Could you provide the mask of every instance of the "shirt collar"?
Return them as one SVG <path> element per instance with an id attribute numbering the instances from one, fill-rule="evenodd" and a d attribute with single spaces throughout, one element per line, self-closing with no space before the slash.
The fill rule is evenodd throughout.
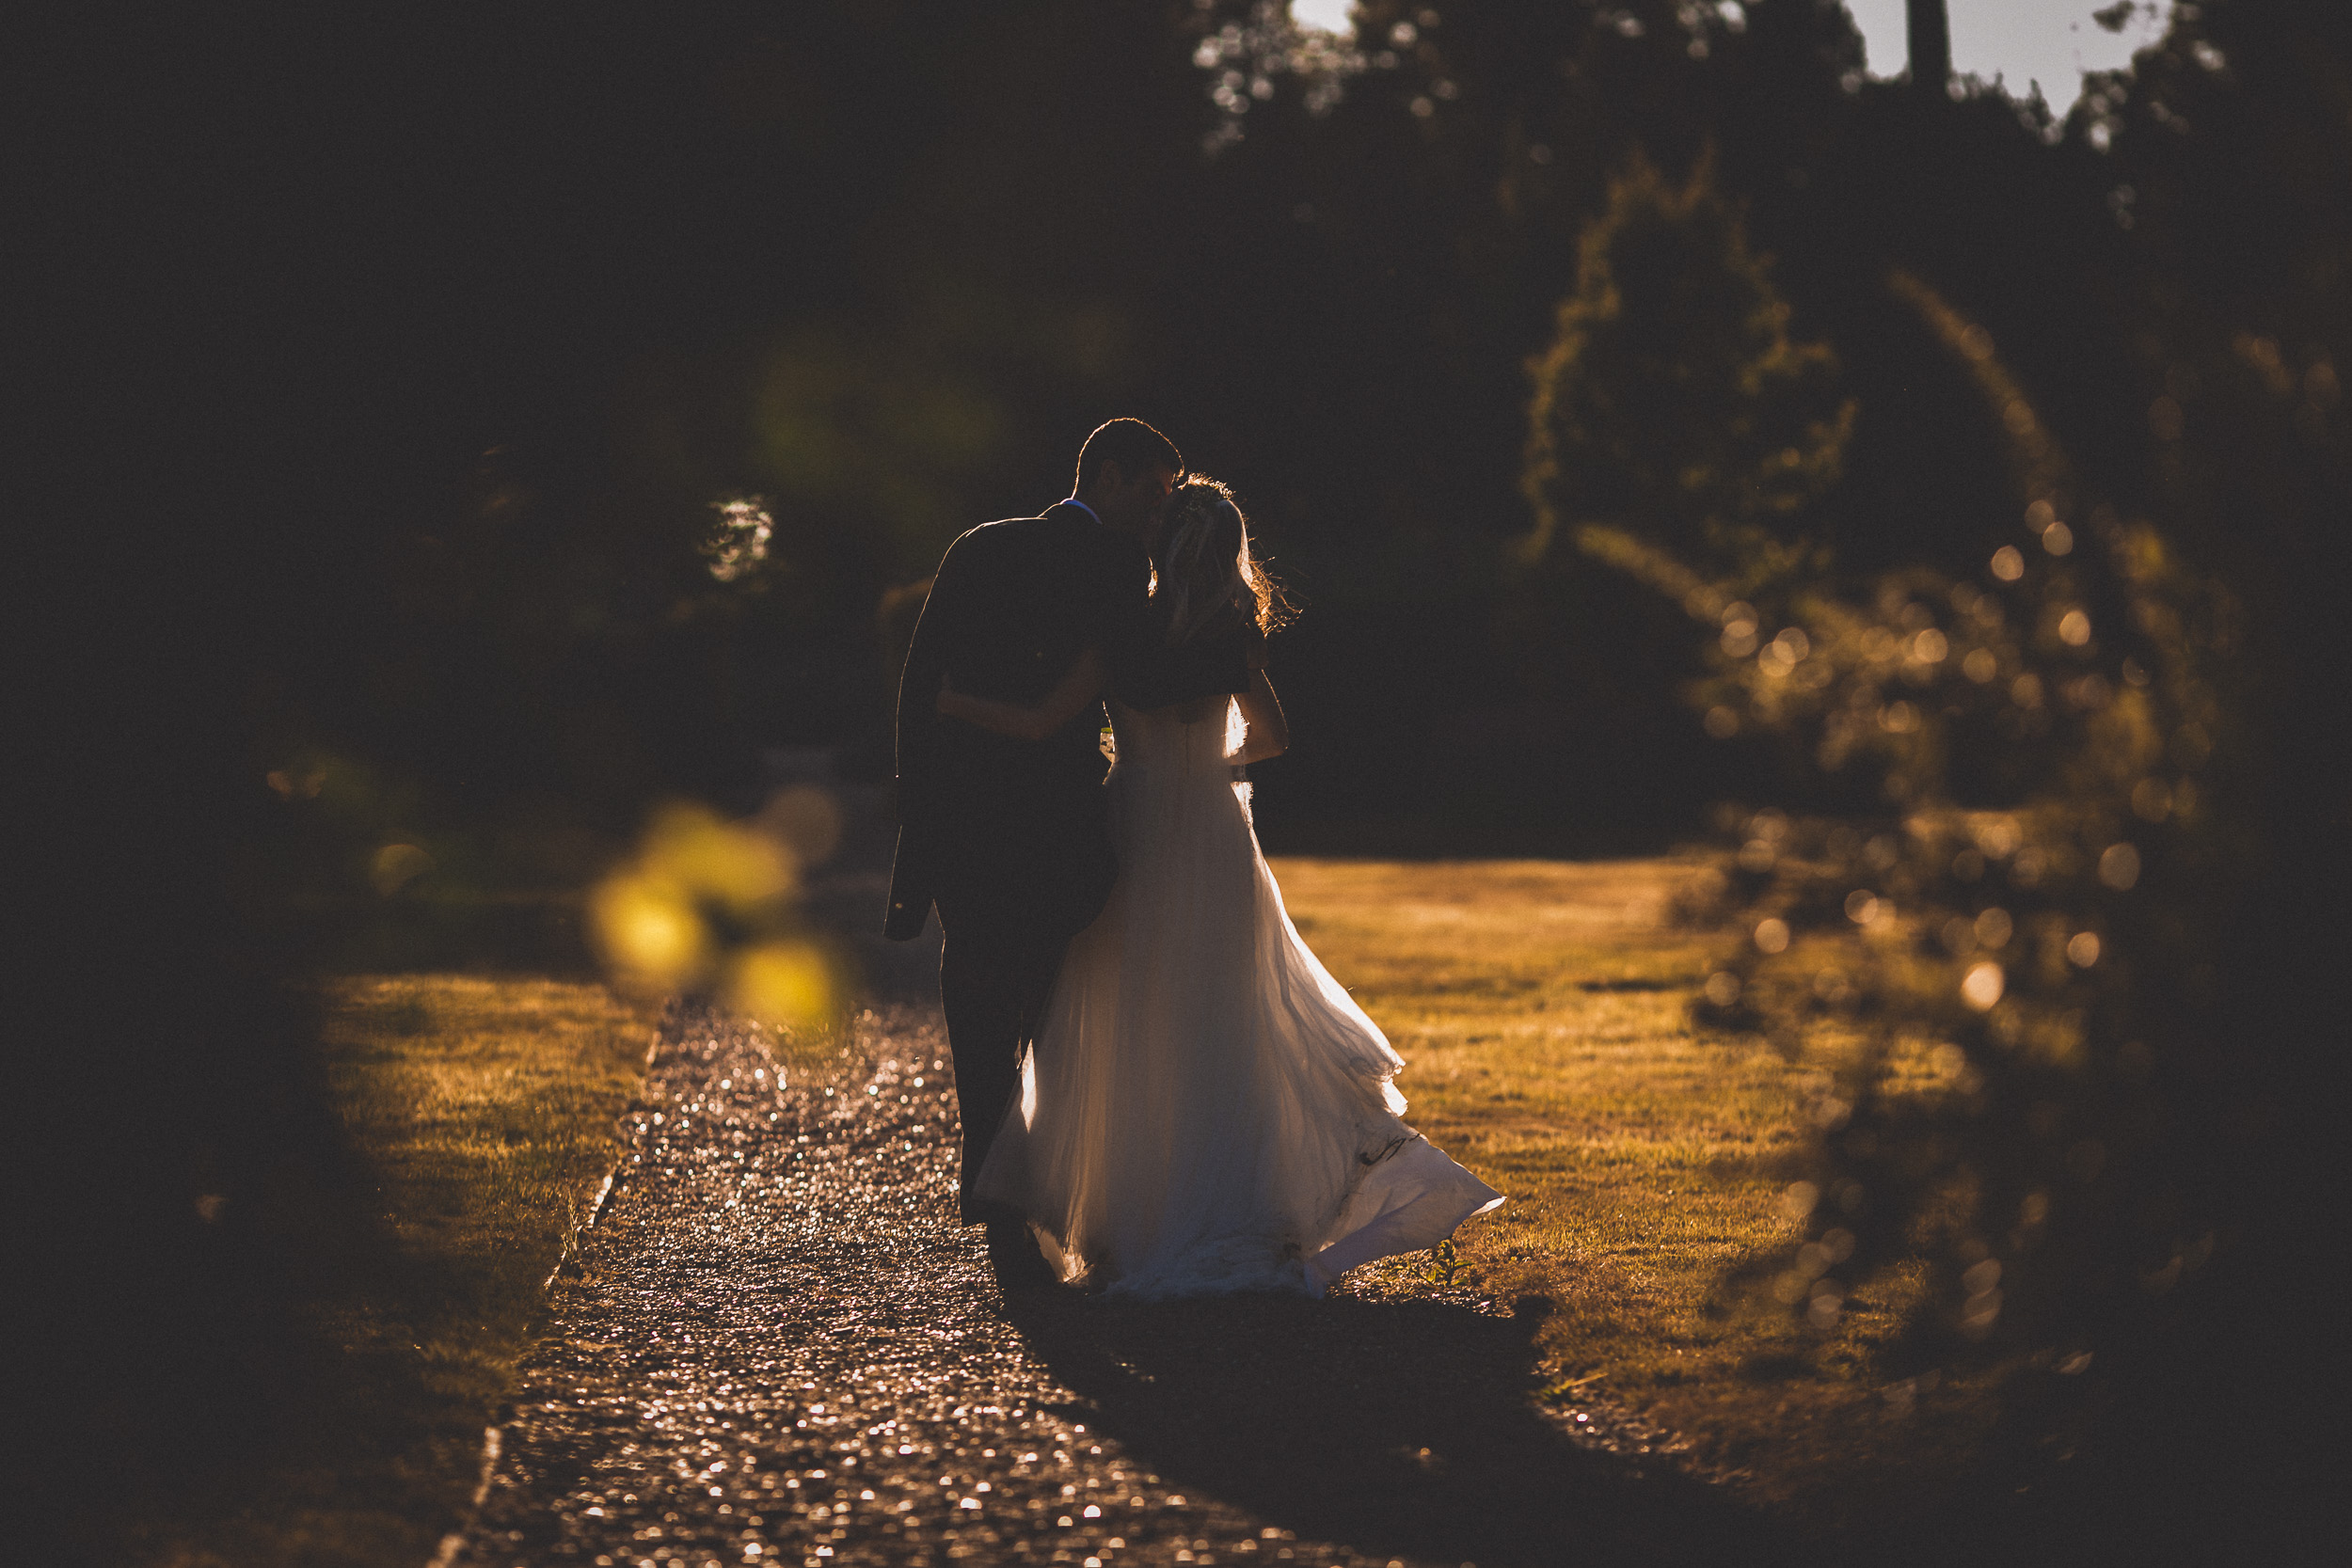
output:
<path id="1" fill-rule="evenodd" d="M 1103 521 L 1098 514 L 1088 504 L 1073 496 L 1059 504 L 1076 507 L 1086 512 L 1098 525 L 1102 525 Z"/>

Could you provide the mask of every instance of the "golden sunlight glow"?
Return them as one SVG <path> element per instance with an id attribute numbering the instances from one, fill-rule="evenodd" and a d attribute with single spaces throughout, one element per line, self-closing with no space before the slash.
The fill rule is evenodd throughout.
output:
<path id="1" fill-rule="evenodd" d="M 1978 847 L 1986 855 L 1994 859 L 2004 858 L 2014 852 L 2022 842 L 2021 831 L 2013 820 L 2006 816 L 1993 816 L 1981 820 L 1975 829 L 1974 834 Z"/>
<path id="2" fill-rule="evenodd" d="M 680 887 L 645 876 L 625 875 L 607 879 L 593 893 L 589 908 L 593 928 L 607 962 L 635 983 L 662 990 L 686 982 L 700 970 L 707 955 L 702 921 Z"/>
<path id="3" fill-rule="evenodd" d="M 370 863 L 370 880 L 379 894 L 389 896 L 433 867 L 433 859 L 425 850 L 412 844 L 397 843 L 384 846 L 375 852 Z"/>
<path id="4" fill-rule="evenodd" d="M 725 824 L 705 807 L 684 804 L 666 807 L 657 814 L 647 832 L 643 863 L 649 874 L 674 881 L 698 895 L 713 897 L 739 913 L 791 894 L 798 877 L 789 852 L 771 837 Z"/>
<path id="5" fill-rule="evenodd" d="M 819 1023 L 836 1008 L 837 989 L 832 966 L 821 950 L 805 942 L 782 941 L 761 943 L 743 954 L 734 966 L 728 989 L 729 1005 L 745 1016 L 783 1027 L 808 1027 Z"/>
<path id="6" fill-rule="evenodd" d="M 839 834 L 839 810 L 822 791 L 802 787 L 779 794 L 758 819 L 730 823 L 698 803 L 674 803 L 657 810 L 642 840 L 638 856 L 598 884 L 588 902 L 594 942 L 616 982 L 630 990 L 658 993 L 715 985 L 727 1004 L 747 1016 L 786 1028 L 816 1026 L 830 1017 L 847 993 L 838 967 L 824 949 L 802 937 L 795 900 L 799 863 L 830 855 Z"/>

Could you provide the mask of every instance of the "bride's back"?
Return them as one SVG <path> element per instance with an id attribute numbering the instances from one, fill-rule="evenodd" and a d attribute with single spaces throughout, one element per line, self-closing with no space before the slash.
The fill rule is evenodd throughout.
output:
<path id="1" fill-rule="evenodd" d="M 1130 785 L 1143 781 L 1136 775 L 1149 775 L 1152 784 L 1196 778 L 1229 783 L 1247 731 L 1230 696 L 1215 696 L 1148 712 L 1113 703 L 1110 707 L 1116 758 L 1111 778 Z"/>

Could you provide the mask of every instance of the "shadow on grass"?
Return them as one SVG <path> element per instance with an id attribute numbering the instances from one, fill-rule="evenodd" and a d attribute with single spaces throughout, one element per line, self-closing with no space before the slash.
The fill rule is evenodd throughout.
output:
<path id="1" fill-rule="evenodd" d="M 281 1233 L 256 1239 L 209 1278 L 165 1265 L 172 1294 L 144 1315 L 91 1311 L 70 1354 L 48 1369 L 65 1386 L 33 1390 L 12 1415 L 42 1423 L 11 1479 L 25 1485 L 26 1505 L 8 1523 L 11 1539 L 58 1563 L 305 1564 L 310 1568 L 368 1568 L 422 1560 L 463 1506 L 476 1465 L 485 1418 L 503 1387 L 502 1368 L 481 1354 L 452 1354 L 487 1320 L 529 1310 L 467 1272 L 406 1256 L 358 1205 L 340 1202 L 285 1222 Z"/>
<path id="2" fill-rule="evenodd" d="M 24 1501 L 8 1521 L 12 1542 L 62 1563 L 161 1561 L 284 1561 L 280 1553 L 189 1552 L 198 1540 L 216 1548 L 251 1544 L 237 1516 L 288 1500 L 287 1474 L 335 1473 L 363 1427 L 370 1440 L 399 1424 L 372 1418 L 354 1427 L 352 1390 L 370 1391 L 378 1381 L 345 1359 L 343 1344 L 319 1322 L 321 1298 L 340 1295 L 385 1267 L 362 1214 L 345 1209 L 342 1225 L 293 1226 L 198 1268 L 151 1258 L 158 1291 L 151 1296 L 122 1281 L 137 1307 L 92 1305 L 76 1327 L 42 1347 L 51 1358 L 10 1403 L 25 1450 L 10 1467 Z M 307 1241 L 317 1250 L 297 1265 L 283 1257 L 287 1244 Z M 310 1553 L 307 1561 L 344 1561 L 331 1553 Z"/>
<path id="3" fill-rule="evenodd" d="M 1082 1418 L 1118 1440 L 1171 1484 L 1199 1488 L 1310 1540 L 1330 1542 L 1375 1558 L 1404 1557 L 1495 1568 L 1576 1560 L 1613 1563 L 1772 1563 L 1798 1555 L 1773 1524 L 1723 1492 L 1647 1455 L 1602 1452 L 1581 1446 L 1534 1409 L 1535 1312 L 1502 1318 L 1444 1303 L 1250 1297 L 1146 1306 L 1115 1306 L 1063 1292 L 1017 1291 L 1008 1313 L 1057 1376 L 1093 1406 Z"/>
<path id="4" fill-rule="evenodd" d="M 277 1159 L 205 1181 L 219 1196 L 176 1204 L 176 1230 L 157 1205 L 85 1201 L 52 1247 L 39 1373 L 9 1405 L 28 1454 L 7 1470 L 34 1501 L 10 1521 L 11 1545 L 30 1535 L 58 1562 L 374 1568 L 422 1561 L 462 1512 L 477 1474 L 482 1434 L 545 1307 L 540 1287 L 588 1190 L 610 1162 L 611 1128 L 643 1053 L 643 1020 L 594 988 L 532 980 L 427 975 L 329 983 L 283 1025 L 286 1075 L 301 1072 L 303 1117 L 270 1116 Z M 87 1158 L 52 1174 L 58 1183 L 93 1167 Z M 91 1153 L 114 1154 L 124 1141 L 92 1137 Z"/>

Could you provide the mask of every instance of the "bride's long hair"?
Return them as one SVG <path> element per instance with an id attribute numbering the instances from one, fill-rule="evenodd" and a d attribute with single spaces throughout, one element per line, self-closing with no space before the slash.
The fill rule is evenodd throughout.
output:
<path id="1" fill-rule="evenodd" d="M 1227 485 L 1214 479 L 1195 474 L 1176 489 L 1168 501 L 1156 594 L 1166 604 L 1169 643 L 1177 644 L 1249 623 L 1262 633 L 1272 633 L 1295 615 L 1280 586 L 1252 554 L 1246 519 Z"/>

